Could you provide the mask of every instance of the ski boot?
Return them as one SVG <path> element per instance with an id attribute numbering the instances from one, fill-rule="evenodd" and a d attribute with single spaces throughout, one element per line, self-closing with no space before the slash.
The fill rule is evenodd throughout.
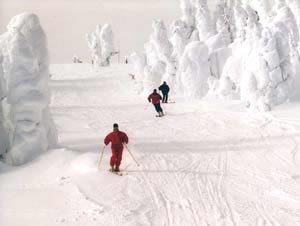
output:
<path id="1" fill-rule="evenodd" d="M 116 172 L 120 172 L 119 166 L 116 166 L 115 170 L 113 171 Z"/>

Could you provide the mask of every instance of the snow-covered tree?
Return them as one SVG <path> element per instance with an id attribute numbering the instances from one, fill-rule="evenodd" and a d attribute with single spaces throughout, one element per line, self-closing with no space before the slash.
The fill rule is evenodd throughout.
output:
<path id="1" fill-rule="evenodd" d="M 168 81 L 170 76 L 174 76 L 176 73 L 176 58 L 172 56 L 172 52 L 174 55 L 172 44 L 169 39 L 167 30 L 165 24 L 160 20 L 154 20 L 152 24 L 153 32 L 148 43 L 145 45 L 146 55 L 146 62 L 148 66 L 145 70 L 145 78 L 147 80 L 143 83 L 145 84 L 150 81 L 149 76 L 157 76 Z M 145 90 L 150 90 L 146 88 L 153 85 L 144 85 Z M 164 67 L 161 67 L 163 62 Z M 153 78 L 154 81 L 158 78 Z"/>
<path id="2" fill-rule="evenodd" d="M 152 92 L 154 90 L 152 89 L 157 89 L 160 84 L 162 79 L 163 73 L 166 69 L 166 64 L 162 61 L 157 61 L 154 65 L 150 66 L 151 65 L 147 65 L 144 70 L 144 74 L 143 85 L 144 94 L 148 94 Z"/>
<path id="3" fill-rule="evenodd" d="M 196 14 L 195 13 L 196 22 L 196 26 L 199 33 L 199 37 L 200 41 L 204 42 L 209 38 L 215 34 L 214 26 L 213 26 L 209 9 L 208 10 L 207 0 L 195 0 Z"/>
<path id="4" fill-rule="evenodd" d="M 4 113 L 2 103 L 6 96 L 5 88 L 4 83 L 4 73 L 2 65 L 3 63 L 3 57 L 0 53 L 0 156 L 1 156 L 7 152 L 9 148 L 9 141 L 8 134 L 5 128 L 5 123 L 4 118 L 5 120 Z"/>
<path id="5" fill-rule="evenodd" d="M 240 41 L 244 41 L 246 38 L 246 34 L 247 18 L 248 16 L 246 11 L 239 5 L 237 5 L 234 9 L 235 20 L 236 24 L 236 38 L 240 40 Z"/>
<path id="6" fill-rule="evenodd" d="M 288 4 L 290 8 L 293 12 L 293 14 L 295 17 L 295 18 L 298 28 L 299 36 L 300 34 L 300 1 L 296 0 L 288 0 Z"/>
<path id="7" fill-rule="evenodd" d="M 184 34 L 186 37 L 187 38 L 191 37 L 192 34 L 195 29 L 195 7 L 192 1 L 193 0 L 181 0 L 180 3 L 182 14 L 181 20 L 186 26 L 185 34 Z"/>
<path id="8" fill-rule="evenodd" d="M 299 32 L 297 24 L 296 19 L 292 11 L 285 2 L 280 2 L 280 4 L 277 4 L 274 8 L 274 16 L 272 19 L 273 23 L 275 23 L 276 25 L 277 22 L 282 23 L 288 28 L 289 34 L 291 36 L 291 40 L 294 46 L 296 46 L 299 42 Z"/>
<path id="9" fill-rule="evenodd" d="M 88 33 L 86 35 L 86 39 L 87 43 L 92 55 L 92 62 L 95 67 L 100 66 L 102 52 L 101 45 L 100 36 L 101 30 L 101 26 L 100 24 L 96 26 L 96 30 L 94 32 Z"/>
<path id="10" fill-rule="evenodd" d="M 272 0 L 251 0 L 253 1 L 248 1 L 248 4 L 258 13 L 259 17 L 261 23 L 265 25 L 266 24 L 269 22 L 269 18 L 271 10 L 271 4 L 273 4 Z"/>
<path id="11" fill-rule="evenodd" d="M 109 66 L 110 64 L 111 58 L 115 53 L 113 41 L 114 38 L 112 29 L 110 25 L 106 24 L 102 27 L 102 29 L 100 34 L 101 52 L 101 60 L 100 65 L 103 66 Z"/>
<path id="12" fill-rule="evenodd" d="M 229 9 L 225 0 L 218 0 L 216 3 L 216 8 L 214 14 L 214 18 L 213 23 L 215 27 L 214 29 L 221 35 L 222 39 L 226 45 L 229 45 L 232 41 L 232 36 L 233 36 L 231 32 L 231 24 L 229 12 Z"/>
<path id="13" fill-rule="evenodd" d="M 146 47 L 148 68 L 144 71 L 148 81 L 154 81 L 156 78 L 150 78 L 154 73 L 150 73 L 157 62 L 163 61 L 168 69 L 169 61 L 165 58 L 169 55 L 177 72 L 170 80 L 176 81 L 177 94 L 182 94 L 186 96 L 200 98 L 205 96 L 209 87 L 211 93 L 227 98 L 240 98 L 247 101 L 250 107 L 259 110 L 269 110 L 275 105 L 283 102 L 292 96 L 292 89 L 297 90 L 295 84 L 300 84 L 300 73 L 299 22 L 299 13 L 295 16 L 296 12 L 300 12 L 300 2 L 296 0 L 217 0 L 213 20 L 208 7 L 207 0 L 181 0 L 181 7 L 183 16 L 172 23 L 170 40 L 168 37 L 165 26 L 154 25 L 155 31 Z M 172 43 L 171 56 L 166 49 L 170 50 L 168 40 Z M 204 45 L 208 51 L 206 55 Z M 164 37 L 159 39 L 156 37 Z"/>
<path id="14" fill-rule="evenodd" d="M 170 60 L 172 53 L 172 45 L 170 41 L 169 42 L 168 33 L 166 27 L 163 21 L 161 20 L 154 20 L 152 24 L 153 32 L 148 43 L 146 44 L 145 49 L 146 47 L 147 61 L 148 65 L 155 65 L 157 61 L 162 61 L 166 63 L 167 64 L 172 60 Z"/>
<path id="15" fill-rule="evenodd" d="M 49 63 L 47 47 L 46 36 L 40 24 L 38 17 L 33 14 L 25 13 L 16 16 L 11 20 L 8 26 L 8 30 L 5 36 L 5 45 L 3 54 L 6 60 L 4 72 L 4 79 L 6 90 L 6 98 L 2 101 L 2 105 L 4 112 L 4 118 L 6 129 L 10 138 L 10 150 L 5 156 L 5 160 L 12 164 L 18 165 L 26 162 L 32 159 L 37 155 L 56 145 L 57 141 L 56 129 L 49 110 L 50 93 L 48 85 L 49 79 L 49 74 L 48 67 Z"/>
<path id="16" fill-rule="evenodd" d="M 76 55 L 74 55 L 73 58 L 73 63 L 82 63 L 82 60 Z"/>
<path id="17" fill-rule="evenodd" d="M 207 82 L 210 75 L 209 66 L 209 51 L 207 46 L 202 42 L 192 42 L 187 46 L 181 59 L 177 81 L 177 86 L 179 90 L 184 96 L 189 97 L 196 98 L 200 98 L 207 94 L 208 90 L 208 84 Z"/>
<path id="18" fill-rule="evenodd" d="M 135 52 L 131 54 L 129 58 L 129 62 L 133 65 L 133 75 L 134 75 L 136 80 L 139 81 L 143 81 L 144 77 L 144 69 L 146 65 L 146 56 L 143 52 L 143 54 L 139 54 Z"/>
<path id="19" fill-rule="evenodd" d="M 262 26 L 260 22 L 258 13 L 249 5 L 246 5 L 245 10 L 247 14 L 247 18 L 246 35 L 247 46 L 249 47 L 249 51 L 253 51 L 257 46 L 258 44 L 258 40 L 259 40 L 261 36 Z"/>
<path id="20" fill-rule="evenodd" d="M 264 111 L 269 110 L 275 105 L 280 103 L 285 100 L 288 96 L 288 85 L 284 79 L 282 75 L 282 71 L 280 65 L 280 58 L 278 53 L 276 40 L 274 36 L 269 28 L 265 28 L 262 33 L 259 45 L 259 50 L 256 57 L 249 67 L 245 77 L 243 83 L 241 91 L 241 96 L 243 100 L 247 100 L 250 107 L 256 109 Z"/>
<path id="21" fill-rule="evenodd" d="M 177 20 L 173 22 L 171 26 L 171 36 L 170 40 L 173 46 L 172 58 L 176 60 L 177 63 L 176 64 L 178 65 L 179 60 L 183 53 L 185 48 L 189 41 L 189 37 L 186 33 L 188 29 L 187 28 L 186 24 L 181 20 Z"/>
<path id="22" fill-rule="evenodd" d="M 117 53 L 114 49 L 113 38 L 113 34 L 111 26 L 107 24 L 105 24 L 102 28 L 101 25 L 97 25 L 95 31 L 90 33 L 86 34 L 86 38 L 88 45 L 88 46 L 91 51 L 92 57 L 92 61 L 95 67 L 108 66 L 110 65 L 110 60 L 113 55 Z"/>

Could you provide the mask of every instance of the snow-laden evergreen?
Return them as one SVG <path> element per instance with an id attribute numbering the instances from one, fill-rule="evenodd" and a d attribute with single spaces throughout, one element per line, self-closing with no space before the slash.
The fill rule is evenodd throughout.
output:
<path id="1" fill-rule="evenodd" d="M 200 98 L 206 95 L 208 91 L 208 85 L 207 80 L 210 75 L 209 66 L 209 52 L 208 48 L 204 43 L 199 41 L 198 42 L 194 41 L 196 42 L 192 42 L 186 47 L 180 62 L 178 77 L 177 85 L 182 92 L 184 96 L 189 97 L 196 98 Z"/>
<path id="2" fill-rule="evenodd" d="M 107 24 L 103 25 L 103 28 L 99 23 L 96 27 L 95 31 L 86 34 L 86 38 L 92 57 L 92 62 L 95 67 L 109 66 L 111 62 L 111 57 L 116 54 L 116 52 L 114 46 L 114 37 L 111 25 Z"/>
<path id="3" fill-rule="evenodd" d="M 100 36 L 101 30 L 101 26 L 99 23 L 96 27 L 95 31 L 86 34 L 86 40 L 89 48 L 91 52 L 92 58 L 92 62 L 94 66 L 100 66 L 102 52 L 101 47 Z"/>
<path id="4" fill-rule="evenodd" d="M 113 43 L 114 38 L 112 29 L 111 25 L 105 24 L 102 28 L 100 35 L 101 49 L 101 60 L 100 65 L 103 66 L 108 66 L 110 65 L 111 57 L 115 54 L 114 45 L 114 41 Z"/>
<path id="5" fill-rule="evenodd" d="M 195 0 L 195 5 L 196 11 L 195 16 L 196 22 L 196 26 L 199 33 L 199 37 L 200 41 L 204 42 L 208 39 L 215 34 L 214 26 L 213 26 L 209 9 L 208 10 L 207 0 Z"/>
<path id="6" fill-rule="evenodd" d="M 8 31 L 2 35 L 1 48 L 3 57 L 2 64 L 2 69 L 0 73 L 2 86 L 2 96 L 1 107 L 5 131 L 9 136 L 9 149 L 6 148 L 5 160 L 10 163 L 16 165 L 22 164 L 32 159 L 37 155 L 56 145 L 57 141 L 56 129 L 49 109 L 50 93 L 48 85 L 49 81 L 49 74 L 48 67 L 49 63 L 46 36 L 36 15 L 28 13 L 24 13 L 14 17 L 10 22 L 8 26 Z"/>
<path id="7" fill-rule="evenodd" d="M 2 64 L 4 59 L 2 55 L 0 57 L 0 156 L 4 154 L 8 151 L 9 147 L 9 140 L 7 131 L 5 127 L 4 109 L 3 108 L 2 103 L 6 96 L 5 89 L 4 73 Z M 1 46 L 1 42 L 0 40 L 0 44 Z"/>
<path id="8" fill-rule="evenodd" d="M 171 76 L 173 76 L 176 72 L 176 58 L 172 57 L 173 50 L 171 42 L 170 42 L 165 24 L 160 20 L 154 20 L 152 24 L 153 32 L 148 43 L 145 45 L 146 57 L 146 65 L 144 71 L 145 75 L 144 82 L 144 89 L 145 93 L 148 93 L 159 85 L 162 79 L 167 80 L 172 80 Z"/>
<path id="9" fill-rule="evenodd" d="M 143 81 L 144 75 L 144 70 L 146 63 L 146 55 L 144 54 L 139 54 L 135 52 L 131 54 L 129 58 L 129 64 L 130 62 L 133 66 L 133 70 L 132 74 L 134 75 L 134 79 L 136 79 L 138 81 Z"/>
<path id="10" fill-rule="evenodd" d="M 210 10 L 206 0 L 181 0 L 182 17 L 172 22 L 168 32 L 162 20 L 153 24 L 154 31 L 146 48 L 147 60 L 145 66 L 147 70 L 147 79 L 143 81 L 144 87 L 150 82 L 152 87 L 154 83 L 149 81 L 158 80 L 158 78 L 149 80 L 149 69 L 157 62 L 165 62 L 167 68 L 172 68 L 173 77 L 165 75 L 166 71 L 159 73 L 163 80 L 171 77 L 171 90 L 175 90 L 178 95 L 182 94 L 187 97 L 200 98 L 204 97 L 203 92 L 203 84 L 209 88 L 209 95 L 214 94 L 219 97 L 236 98 L 246 102 L 250 108 L 263 111 L 271 110 L 273 106 L 280 104 L 290 99 L 297 99 L 300 95 L 296 87 L 300 83 L 299 22 L 300 3 L 295 0 L 283 1 L 285 0 L 269 1 L 256 0 L 252 1 L 232 1 L 218 0 L 213 11 Z M 191 57 L 191 53 L 198 52 L 196 44 L 188 45 L 195 41 L 201 41 L 208 49 L 208 56 L 204 55 L 201 59 L 207 59 L 206 65 L 198 60 L 199 56 Z M 202 70 L 206 72 L 200 79 L 199 74 Z M 191 66 L 195 60 L 199 66 Z"/>

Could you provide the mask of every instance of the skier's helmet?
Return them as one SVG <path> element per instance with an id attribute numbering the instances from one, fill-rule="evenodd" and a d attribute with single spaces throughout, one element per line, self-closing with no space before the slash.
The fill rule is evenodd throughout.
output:
<path id="1" fill-rule="evenodd" d="M 116 123 L 114 123 L 113 126 L 113 128 L 118 128 L 118 124 Z"/>

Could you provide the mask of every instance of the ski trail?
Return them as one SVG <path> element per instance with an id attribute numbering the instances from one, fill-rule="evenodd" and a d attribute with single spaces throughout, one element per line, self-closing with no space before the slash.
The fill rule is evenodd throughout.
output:
<path id="1" fill-rule="evenodd" d="M 141 167 L 137 168 L 134 162 L 125 150 L 124 154 L 123 165 L 128 173 L 126 185 L 119 196 L 118 208 L 104 213 L 102 219 L 105 225 L 143 225 L 164 226 L 235 225 L 296 225 L 300 218 L 297 213 L 300 209 L 299 200 L 300 200 L 299 151 L 300 132 L 298 116 L 291 118 L 274 116 L 268 113 L 260 114 L 233 111 L 219 108 L 203 101 L 194 101 L 176 100 L 176 104 L 164 105 L 164 110 L 168 113 L 162 118 L 155 118 L 155 112 L 152 105 L 147 105 L 146 97 L 138 96 L 134 91 L 134 82 L 128 78 L 126 69 L 118 68 L 111 68 L 76 79 L 73 75 L 69 79 L 53 81 L 54 92 L 52 109 L 58 124 L 68 124 L 68 127 L 59 126 L 61 144 L 81 153 L 98 151 L 102 145 L 102 139 L 111 129 L 112 123 L 116 122 L 129 134 L 130 148 Z M 128 199 L 128 193 L 139 196 L 139 200 L 132 203 Z M 94 200 L 101 204 L 101 194 Z M 106 153 L 106 168 L 110 153 Z M 132 191 L 136 185 L 140 189 Z"/>

